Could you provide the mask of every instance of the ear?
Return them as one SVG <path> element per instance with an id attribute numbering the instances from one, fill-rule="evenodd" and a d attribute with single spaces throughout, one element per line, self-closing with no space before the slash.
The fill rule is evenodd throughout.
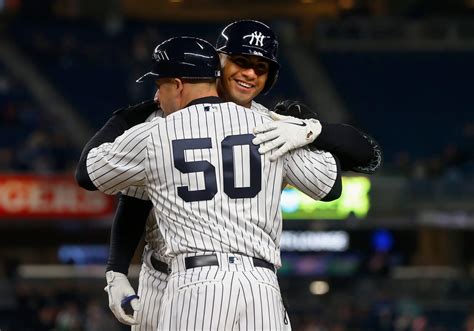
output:
<path id="1" fill-rule="evenodd" d="M 182 93 L 184 86 L 183 82 L 182 80 L 178 78 L 174 78 L 175 87 L 178 93 L 178 94 L 182 94 Z"/>

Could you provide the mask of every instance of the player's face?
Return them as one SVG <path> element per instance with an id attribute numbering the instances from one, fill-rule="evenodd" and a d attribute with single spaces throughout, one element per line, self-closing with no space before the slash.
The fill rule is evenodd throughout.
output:
<path id="1" fill-rule="evenodd" d="M 172 78 L 160 78 L 155 81 L 155 83 L 157 90 L 154 98 L 155 102 L 159 103 L 161 108 L 166 115 L 170 114 L 174 112 L 179 109 L 179 105 L 178 98 L 179 92 L 177 88 L 176 79 Z"/>
<path id="2" fill-rule="evenodd" d="M 267 80 L 269 68 L 269 63 L 260 57 L 249 55 L 232 55 L 220 54 L 221 60 L 221 76 L 218 81 L 218 90 L 221 97 L 228 101 L 234 102 L 242 106 L 250 108 L 252 100 L 261 93 Z"/>

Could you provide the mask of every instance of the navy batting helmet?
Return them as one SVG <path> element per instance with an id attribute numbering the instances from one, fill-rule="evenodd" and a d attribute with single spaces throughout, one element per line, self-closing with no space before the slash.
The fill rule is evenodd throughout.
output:
<path id="1" fill-rule="evenodd" d="M 203 79 L 213 79 L 220 76 L 220 63 L 218 54 L 213 46 L 205 40 L 199 38 L 182 36 L 171 38 L 163 42 L 156 47 L 153 53 L 153 63 L 152 70 L 138 79 L 137 82 L 142 82 L 146 79 L 170 78 Z"/>
<path id="2" fill-rule="evenodd" d="M 275 35 L 269 26 L 259 21 L 251 20 L 240 20 L 227 25 L 222 31 L 217 40 L 216 45 L 216 51 L 230 55 L 251 55 L 263 58 L 269 62 L 270 66 L 267 80 L 262 93 L 268 92 L 275 83 L 278 76 L 279 66 L 277 61 L 278 43 Z"/>

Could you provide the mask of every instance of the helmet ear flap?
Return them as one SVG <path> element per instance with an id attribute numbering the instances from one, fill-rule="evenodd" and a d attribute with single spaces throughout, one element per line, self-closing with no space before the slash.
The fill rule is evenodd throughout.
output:
<path id="1" fill-rule="evenodd" d="M 267 94 L 270 90 L 275 84 L 278 78 L 279 72 L 279 66 L 273 65 L 271 65 L 270 70 L 269 68 L 267 79 L 264 87 L 261 93 L 262 94 Z"/>

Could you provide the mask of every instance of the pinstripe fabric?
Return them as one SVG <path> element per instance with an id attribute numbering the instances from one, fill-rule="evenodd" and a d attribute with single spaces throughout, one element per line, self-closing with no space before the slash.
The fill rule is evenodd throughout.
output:
<path id="1" fill-rule="evenodd" d="M 217 254 L 219 261 L 219 266 L 193 268 L 186 270 L 184 266 L 184 255 L 180 255 L 173 260 L 172 269 L 176 271 L 171 274 L 160 314 L 159 330 L 282 330 L 289 329 L 285 321 L 285 311 L 282 301 L 276 275 L 273 271 L 265 268 L 254 267 L 250 257 L 233 254 Z M 233 257 L 232 261 L 228 257 Z"/>
<path id="2" fill-rule="evenodd" d="M 258 123 L 270 120 L 266 115 L 229 103 L 211 105 L 195 105 L 172 114 L 163 119 L 156 118 L 151 122 L 138 125 L 127 131 L 113 143 L 104 144 L 92 150 L 88 156 L 88 170 L 92 181 L 105 193 L 114 194 L 128 186 L 146 186 L 147 193 L 160 213 L 158 223 L 166 242 L 167 252 L 171 257 L 179 254 L 197 252 L 235 252 L 264 259 L 280 267 L 279 243 L 282 225 L 279 204 L 281 189 L 288 181 L 315 199 L 319 199 L 328 193 L 335 180 L 337 168 L 333 157 L 329 153 L 301 148 L 274 162 L 269 161 L 267 155 L 259 156 L 261 161 L 261 189 L 255 197 L 231 199 L 224 191 L 224 178 L 228 169 L 223 169 L 222 142 L 227 136 L 249 134 Z M 177 187 L 184 187 L 191 192 L 206 190 L 205 177 L 202 171 L 184 173 L 176 168 L 172 144 L 173 140 L 202 138 L 210 141 L 212 148 L 186 149 L 184 153 L 184 164 L 203 161 L 215 169 L 214 178 L 217 192 L 213 199 L 187 202 L 177 195 Z M 243 188 L 250 180 L 251 173 L 248 160 L 249 146 L 235 146 L 232 155 L 235 169 L 240 168 L 240 178 L 235 177 L 234 186 Z"/>
<path id="3" fill-rule="evenodd" d="M 140 298 L 141 303 L 141 307 L 139 311 L 135 312 L 135 317 L 140 324 L 131 327 L 131 331 L 156 331 L 158 326 L 159 309 L 162 307 L 162 301 L 168 281 L 168 275 L 153 269 L 150 263 L 150 257 L 153 252 L 150 250 L 146 249 L 144 253 L 142 266 L 139 277 L 139 285 L 137 294 Z"/>
<path id="4" fill-rule="evenodd" d="M 152 254 L 159 260 L 169 262 L 165 255 L 165 246 L 164 239 L 159 230 L 157 221 L 152 211 L 146 222 L 145 236 L 146 246 L 143 255 L 143 263 L 139 277 L 139 284 L 138 293 L 141 303 L 141 309 L 136 314 L 137 319 L 141 324 L 137 326 L 132 326 L 132 331 L 141 331 L 156 330 L 158 326 L 158 309 L 161 305 L 162 300 L 168 279 L 168 275 L 162 273 L 153 269 L 149 262 L 149 255 Z M 123 194 L 144 200 L 148 199 L 146 191 L 144 187 L 129 187 L 122 192 Z M 262 105 L 252 101 L 251 109 L 264 113 L 268 113 L 268 109 Z M 157 117 L 164 117 L 164 113 L 160 110 L 151 114 L 147 121 L 148 122 Z"/>
<path id="5" fill-rule="evenodd" d="M 152 255 L 157 259 L 165 262 L 169 262 L 165 255 L 165 244 L 164 239 L 159 230 L 154 211 L 151 212 L 146 222 L 145 233 L 145 240 L 146 244 L 142 258 L 143 262 L 139 276 L 139 285 L 137 293 L 140 298 L 141 305 L 141 309 L 135 313 L 135 317 L 140 324 L 131 327 L 131 331 L 156 331 L 158 326 L 158 313 L 168 280 L 168 275 L 154 269 L 150 263 L 150 256 Z M 122 193 L 129 196 L 144 200 L 149 200 L 144 186 L 126 188 Z M 162 110 L 157 110 L 146 119 L 147 123 L 156 117 L 164 117 Z"/>
<path id="6" fill-rule="evenodd" d="M 159 233 L 158 225 L 155 214 L 159 214 L 157 213 L 151 212 L 148 218 L 146 223 L 145 234 L 145 240 L 147 244 L 147 248 L 153 250 L 153 255 L 158 259 L 165 262 L 168 260 L 165 256 L 165 246 L 164 239 L 160 232 Z M 145 187 L 141 186 L 133 186 L 125 189 L 122 193 L 129 196 L 144 200 L 149 200 Z M 157 117 L 161 118 L 165 117 L 163 112 L 160 108 L 159 110 L 155 111 L 147 118 L 146 122 L 150 122 L 152 120 Z"/>
<path id="7" fill-rule="evenodd" d="M 254 101 L 252 101 L 251 105 L 251 109 L 261 113 L 263 114 L 267 114 L 269 113 L 269 109 L 268 109 L 264 106 Z"/>
<path id="8" fill-rule="evenodd" d="M 291 152 L 274 162 L 269 161 L 268 155 L 259 155 L 251 142 L 253 128 L 260 123 L 271 120 L 267 115 L 229 103 L 193 105 L 163 118 L 157 118 L 128 130 L 113 143 L 104 144 L 90 151 L 87 162 L 89 176 L 96 186 L 105 193 L 114 194 L 131 186 L 143 186 L 154 207 L 159 229 L 166 241 L 166 255 L 173 259 L 174 274 L 170 277 L 160 315 L 162 330 L 279 330 L 288 328 L 283 322 L 284 316 L 276 275 L 270 270 L 243 264 L 227 270 L 224 259 L 219 267 L 207 267 L 184 270 L 179 267 L 179 258 L 187 254 L 196 255 L 216 253 L 258 257 L 272 263 L 277 267 L 281 265 L 279 248 L 282 225 L 279 203 L 282 189 L 286 183 L 291 183 L 313 198 L 320 199 L 330 191 L 337 175 L 336 163 L 331 154 L 302 148 Z"/>

